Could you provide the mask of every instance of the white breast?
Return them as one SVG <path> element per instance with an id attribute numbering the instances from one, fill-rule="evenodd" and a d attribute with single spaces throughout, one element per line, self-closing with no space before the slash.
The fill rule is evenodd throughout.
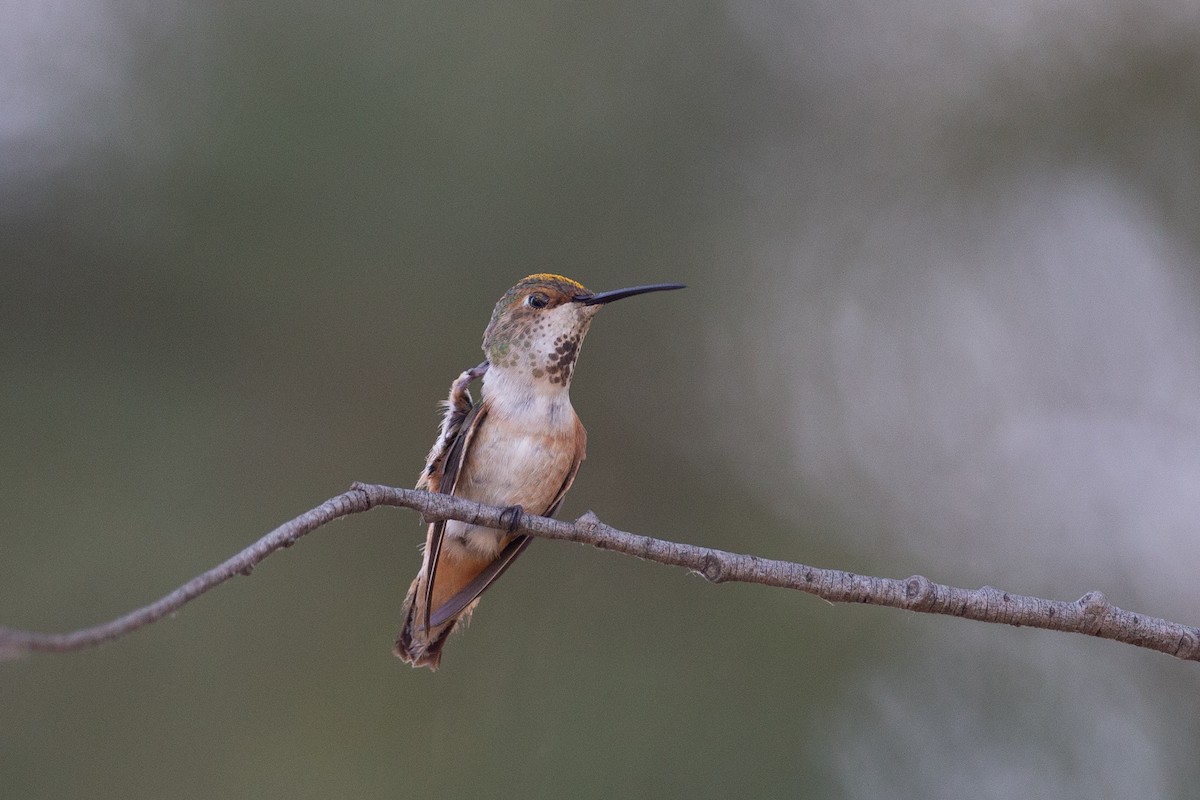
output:
<path id="1" fill-rule="evenodd" d="M 455 490 L 456 495 L 483 503 L 505 506 L 520 505 L 529 513 L 544 514 L 559 493 L 576 459 L 576 430 L 578 422 L 565 389 L 555 392 L 513 392 L 513 386 L 497 385 L 494 379 L 483 391 L 488 412 L 473 435 Z M 481 554 L 497 553 L 504 537 L 502 533 L 451 521 L 447 523 L 447 533 Z"/>

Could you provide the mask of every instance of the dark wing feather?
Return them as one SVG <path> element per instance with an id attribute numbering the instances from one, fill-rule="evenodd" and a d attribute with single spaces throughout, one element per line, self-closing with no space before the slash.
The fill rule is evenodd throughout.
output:
<path id="1" fill-rule="evenodd" d="M 423 485 L 429 490 L 452 495 L 462 465 L 468 442 L 482 418 L 482 404 L 474 404 L 468 388 L 471 381 L 480 377 L 486 372 L 488 365 L 486 361 L 476 367 L 463 372 L 451 387 L 440 437 L 429 456 L 428 465 L 419 486 Z M 428 570 L 424 592 L 425 629 L 429 630 L 429 617 L 434 579 L 446 523 L 444 519 L 432 524 L 426 545 Z"/>
<path id="2" fill-rule="evenodd" d="M 522 535 L 513 539 L 487 567 L 461 590 L 445 602 L 431 617 L 428 624 L 436 627 L 458 614 L 476 599 L 496 580 L 500 577 L 503 573 L 528 545 L 533 537 L 526 535 Z"/>
<path id="3" fill-rule="evenodd" d="M 474 406 L 469 389 L 470 383 L 486 373 L 488 365 L 486 361 L 475 367 L 465 371 L 452 383 L 448 398 L 440 404 L 445 410 L 439 436 L 426 459 L 426 465 L 416 487 L 435 492 L 442 492 L 447 462 L 453 462 L 454 447 L 461 442 L 461 433 Z M 450 484 L 457 472 L 458 464 L 452 464 Z"/>

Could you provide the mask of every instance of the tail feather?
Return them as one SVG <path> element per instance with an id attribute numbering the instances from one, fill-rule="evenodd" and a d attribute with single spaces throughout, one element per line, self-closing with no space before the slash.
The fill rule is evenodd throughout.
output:
<path id="1" fill-rule="evenodd" d="M 435 671 L 440 663 L 442 648 L 462 617 L 457 617 L 429 631 L 424 630 L 423 625 L 424 613 L 418 606 L 423 606 L 422 598 L 423 574 L 415 579 L 410 587 L 402 607 L 402 627 L 395 641 L 394 650 L 395 655 L 415 667 L 428 667 Z"/>
<path id="2" fill-rule="evenodd" d="M 394 653 L 401 659 L 415 667 L 437 668 L 440 662 L 441 652 L 448 638 L 460 624 L 465 624 L 477 603 L 477 598 L 472 596 L 471 601 L 442 621 L 433 623 L 426 629 L 425 589 L 426 571 L 424 566 L 409 588 L 401 611 L 402 625 L 395 642 Z M 434 590 L 431 594 L 431 613 L 440 608 L 487 570 L 490 562 L 467 554 L 454 547 L 444 549 L 434 582 Z"/>

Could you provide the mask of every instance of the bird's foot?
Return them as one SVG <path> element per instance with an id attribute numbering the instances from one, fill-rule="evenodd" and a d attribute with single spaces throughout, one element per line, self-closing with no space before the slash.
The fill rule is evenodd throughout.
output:
<path id="1" fill-rule="evenodd" d="M 522 505 L 513 505 L 504 509 L 500 516 L 500 521 L 507 529 L 508 533 L 513 533 L 520 527 L 524 513 Z"/>

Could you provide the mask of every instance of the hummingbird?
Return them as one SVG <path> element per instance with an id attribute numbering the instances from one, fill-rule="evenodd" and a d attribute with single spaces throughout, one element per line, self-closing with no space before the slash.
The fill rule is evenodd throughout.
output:
<path id="1" fill-rule="evenodd" d="M 428 456 L 416 488 L 454 495 L 486 504 L 506 507 L 507 530 L 495 530 L 452 520 L 434 521 L 428 528 L 421 569 L 409 589 L 402 608 L 403 623 L 395 643 L 394 654 L 415 667 L 438 668 L 445 642 L 454 629 L 467 621 L 483 593 L 529 545 L 531 536 L 515 534 L 523 512 L 553 517 L 573 482 L 586 452 L 586 433 L 569 400 L 569 389 L 578 353 L 593 318 L 603 304 L 644 293 L 685 288 L 680 284 L 652 284 L 593 294 L 573 279 L 551 274 L 535 274 L 522 279 L 499 299 L 482 339 L 486 361 L 464 372 L 452 383 L 438 438 Z M 481 400 L 475 404 L 468 386 L 481 377 Z"/>

